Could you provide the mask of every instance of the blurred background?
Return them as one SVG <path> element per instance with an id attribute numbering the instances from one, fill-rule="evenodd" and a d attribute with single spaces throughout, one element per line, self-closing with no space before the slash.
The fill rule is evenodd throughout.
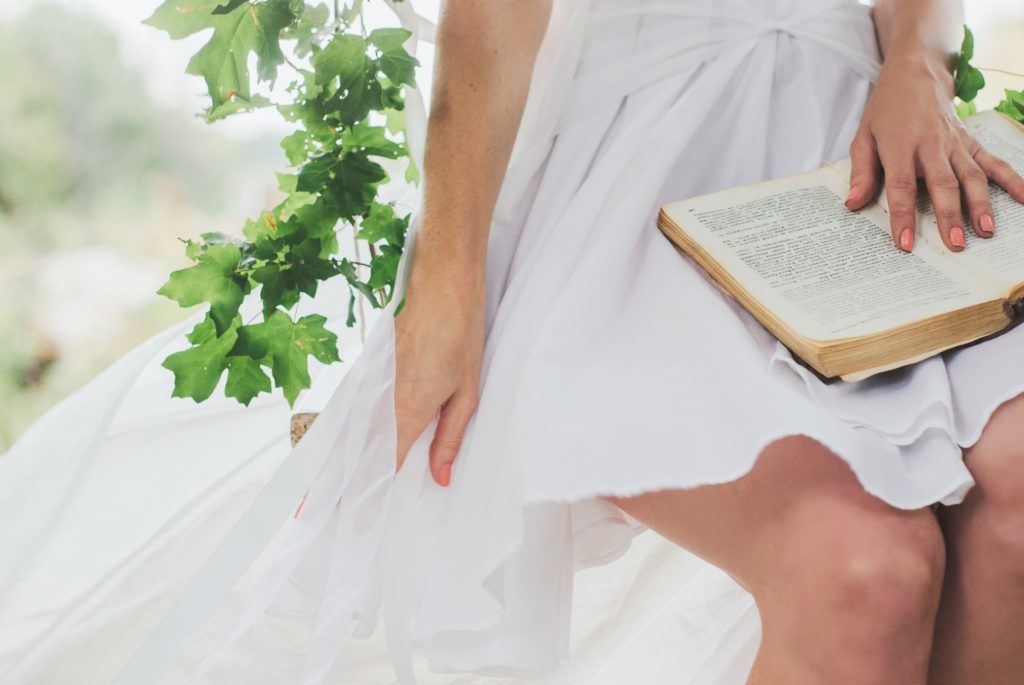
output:
<path id="1" fill-rule="evenodd" d="M 141 23 L 160 4 L 155 0 L 26 1 L 0 4 L 0 295 L 0 452 L 4 451 L 32 420 L 136 344 L 189 314 L 155 293 L 170 271 L 187 265 L 180 240 L 208 230 L 239 234 L 245 219 L 277 202 L 275 171 L 285 171 L 285 158 L 277 142 L 289 129 L 272 110 L 207 125 L 195 115 L 204 107 L 202 80 L 183 73 L 189 58 L 208 39 L 204 33 L 179 42 Z M 1024 72 L 1024 4 L 1018 0 L 968 0 L 968 21 L 977 36 L 977 66 Z M 990 108 L 1001 96 L 1003 87 L 1024 88 L 1024 79 L 986 70 L 989 85 L 979 98 L 979 108 Z M 416 8 L 436 17 L 438 0 L 417 0 Z M 430 66 L 426 61 L 419 77 L 425 89 Z M 376 20 L 394 23 L 386 11 Z"/>

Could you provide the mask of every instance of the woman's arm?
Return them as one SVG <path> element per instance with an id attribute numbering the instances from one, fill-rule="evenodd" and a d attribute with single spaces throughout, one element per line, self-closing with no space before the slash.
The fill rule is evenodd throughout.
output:
<path id="1" fill-rule="evenodd" d="M 424 164 L 423 224 L 417 242 L 413 273 L 420 277 L 440 276 L 482 282 L 489 225 L 523 110 L 535 58 L 548 21 L 551 0 L 446 0 L 438 29 L 436 59 Z"/>
<path id="2" fill-rule="evenodd" d="M 523 111 L 536 55 L 549 18 L 551 0 L 446 0 L 438 28 L 436 62 L 424 162 L 422 219 L 414 250 L 404 307 L 395 320 L 396 368 L 395 402 L 398 438 L 397 468 L 401 468 L 409 449 L 440 409 L 439 423 L 430 448 L 430 469 L 436 483 L 446 486 L 466 426 L 476 407 L 483 350 L 485 263 L 490 222 Z"/>
<path id="3" fill-rule="evenodd" d="M 897 245 L 907 251 L 912 250 L 916 228 L 915 204 L 918 178 L 924 178 L 936 215 L 942 240 L 950 250 L 961 251 L 965 245 L 962 194 L 975 233 L 981 237 L 991 237 L 996 229 L 989 199 L 989 178 L 1005 188 L 1017 201 L 1024 202 L 1024 180 L 1005 163 L 984 150 L 969 134 L 952 109 L 953 88 L 952 65 L 963 36 L 962 6 L 960 0 L 878 0 L 872 13 L 884 59 L 882 70 L 850 151 L 853 164 L 847 207 L 857 210 L 870 202 L 884 185 L 890 212 L 891 228 Z"/>

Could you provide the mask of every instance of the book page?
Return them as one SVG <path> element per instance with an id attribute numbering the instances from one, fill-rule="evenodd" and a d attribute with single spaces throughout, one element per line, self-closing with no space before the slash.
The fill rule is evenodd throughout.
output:
<path id="1" fill-rule="evenodd" d="M 919 230 L 930 245 L 942 254 L 944 258 L 970 269 L 983 278 L 993 282 L 1000 296 L 1005 297 L 1017 286 L 1024 282 L 1024 205 L 1017 202 L 1001 188 L 991 183 L 990 194 L 996 225 L 996 235 L 984 240 L 974 235 L 969 218 L 965 216 L 967 241 L 963 252 L 953 253 L 946 249 L 938 236 L 934 213 L 926 196 L 919 203 Z M 1024 174 L 1024 129 L 997 112 L 987 111 L 971 117 L 965 122 L 968 129 L 987 151 L 1009 163 L 1019 173 Z"/>
<path id="2" fill-rule="evenodd" d="M 925 249 L 906 254 L 894 246 L 884 211 L 876 205 L 855 213 L 843 207 L 847 182 L 833 169 L 825 168 L 809 173 L 733 189 L 668 205 L 665 210 L 682 228 L 731 274 L 749 293 L 801 335 L 819 341 L 870 334 L 994 299 L 990 293 L 976 287 L 959 269 L 948 270 L 946 262 Z"/>

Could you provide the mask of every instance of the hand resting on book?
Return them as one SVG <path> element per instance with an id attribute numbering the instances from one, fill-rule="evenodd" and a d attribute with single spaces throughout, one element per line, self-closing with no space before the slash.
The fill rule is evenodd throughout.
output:
<path id="1" fill-rule="evenodd" d="M 942 242 L 949 250 L 960 252 L 967 246 L 965 214 L 975 235 L 984 238 L 992 237 L 996 228 L 989 193 L 989 180 L 1002 187 L 1018 202 L 1024 203 L 1024 180 L 1011 166 L 988 150 L 969 133 L 952 108 L 953 77 L 946 64 L 946 56 L 899 44 L 885 45 L 886 57 L 873 93 L 850 149 L 852 164 L 849 195 L 845 203 L 849 209 L 858 210 L 870 203 L 884 186 L 894 242 L 905 251 L 911 251 L 915 243 L 918 178 L 923 178 L 934 209 Z M 962 207 L 961 195 L 966 199 L 966 208 Z"/>

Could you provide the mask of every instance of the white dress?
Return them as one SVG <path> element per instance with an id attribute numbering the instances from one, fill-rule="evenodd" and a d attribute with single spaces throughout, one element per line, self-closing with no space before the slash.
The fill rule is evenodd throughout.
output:
<path id="1" fill-rule="evenodd" d="M 785 435 L 808 434 L 845 459 L 868 492 L 901 509 L 959 502 L 974 482 L 962 458 L 998 405 L 1024 391 L 1024 326 L 998 338 L 852 384 L 821 382 L 663 237 L 653 222 L 660 203 L 817 167 L 845 156 L 879 65 L 869 9 L 852 0 L 556 0 L 492 228 L 487 267 L 487 331 L 480 400 L 446 489 L 433 484 L 425 468 L 430 426 L 394 477 L 393 303 L 376 319 L 362 353 L 342 366 L 318 369 L 304 408 L 323 411 L 296 449 L 288 447 L 288 408 L 279 396 L 243 407 L 221 398 L 199 405 L 169 397 L 171 378 L 158 362 L 180 346 L 195 317 L 139 346 L 40 420 L 0 461 L 0 681 L 7 683 L 466 683 L 487 682 L 602 683 L 742 683 L 759 642 L 758 616 L 751 599 L 723 573 L 662 539 L 600 497 L 729 481 L 748 473 L 763 447 Z M 359 346 L 344 326 L 339 292 L 325 288 L 314 307 L 333 311 L 344 357 Z M 409 115 L 414 153 L 422 152 L 423 119 L 413 91 Z M 430 40 L 432 26 L 403 3 L 395 6 L 421 39 Z M 399 272 L 401 293 L 419 222 L 415 217 Z M 290 513 L 307 488 L 311 491 L 297 519 Z"/>

